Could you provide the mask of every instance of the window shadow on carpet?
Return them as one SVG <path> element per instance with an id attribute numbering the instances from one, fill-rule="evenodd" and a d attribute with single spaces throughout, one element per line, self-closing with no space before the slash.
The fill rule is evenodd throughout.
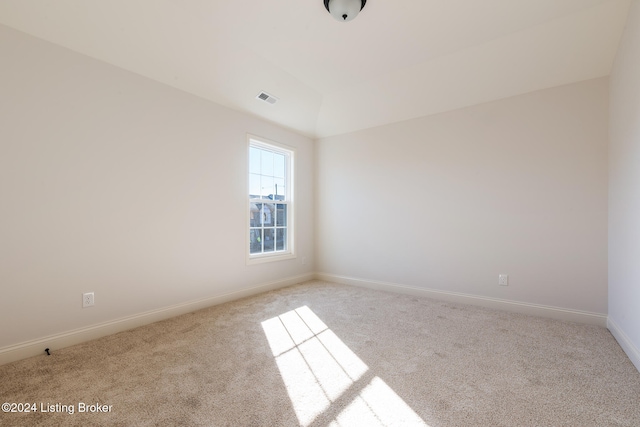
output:
<path id="1" fill-rule="evenodd" d="M 262 326 L 299 422 L 306 427 L 313 427 L 322 425 L 339 426 L 361 425 L 374 426 L 429 426 L 380 378 L 374 375 L 364 362 L 340 340 L 309 307 L 303 306 L 262 322 Z"/>

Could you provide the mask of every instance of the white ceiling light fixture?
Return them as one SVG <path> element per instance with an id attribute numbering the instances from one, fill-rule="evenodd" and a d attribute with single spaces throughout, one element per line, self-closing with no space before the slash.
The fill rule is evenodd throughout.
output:
<path id="1" fill-rule="evenodd" d="M 336 20 L 343 22 L 349 21 L 355 18 L 364 7 L 366 3 L 366 0 L 324 0 L 325 7 Z"/>

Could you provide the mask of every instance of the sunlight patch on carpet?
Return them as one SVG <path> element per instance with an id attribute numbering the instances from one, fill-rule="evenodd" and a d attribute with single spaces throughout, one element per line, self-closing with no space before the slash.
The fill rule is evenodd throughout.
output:
<path id="1" fill-rule="evenodd" d="M 306 305 L 263 322 L 262 325 L 297 417 L 302 426 L 308 426 L 319 416 L 329 410 L 336 401 L 347 398 L 346 402 L 339 402 L 344 408 L 330 425 L 337 427 L 351 425 L 390 426 L 396 425 L 429 426 L 381 379 L 374 376 L 366 383 L 364 376 L 370 371 L 366 364 L 352 351 Z"/>
<path id="2" fill-rule="evenodd" d="M 361 425 L 372 426 L 428 426 L 383 380 L 378 377 L 374 377 L 361 393 L 339 414 L 334 422 L 330 424 L 332 427 Z"/>

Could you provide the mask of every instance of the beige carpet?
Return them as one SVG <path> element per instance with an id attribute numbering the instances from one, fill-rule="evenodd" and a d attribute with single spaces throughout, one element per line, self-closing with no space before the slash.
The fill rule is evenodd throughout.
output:
<path id="1" fill-rule="evenodd" d="M 0 401 L 37 404 L 38 413 L 0 413 L 0 425 L 98 425 L 307 426 L 390 425 L 455 426 L 640 426 L 640 376 L 607 329 L 315 281 L 221 305 L 65 349 L 0 367 Z M 110 412 L 79 413 L 80 403 L 110 405 Z"/>

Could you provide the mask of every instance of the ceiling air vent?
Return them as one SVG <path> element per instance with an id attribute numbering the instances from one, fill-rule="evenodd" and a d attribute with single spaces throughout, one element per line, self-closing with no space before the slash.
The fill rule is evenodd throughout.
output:
<path id="1" fill-rule="evenodd" d="M 272 105 L 276 103 L 278 100 L 277 98 L 263 91 L 258 94 L 256 98 L 266 102 Z"/>

